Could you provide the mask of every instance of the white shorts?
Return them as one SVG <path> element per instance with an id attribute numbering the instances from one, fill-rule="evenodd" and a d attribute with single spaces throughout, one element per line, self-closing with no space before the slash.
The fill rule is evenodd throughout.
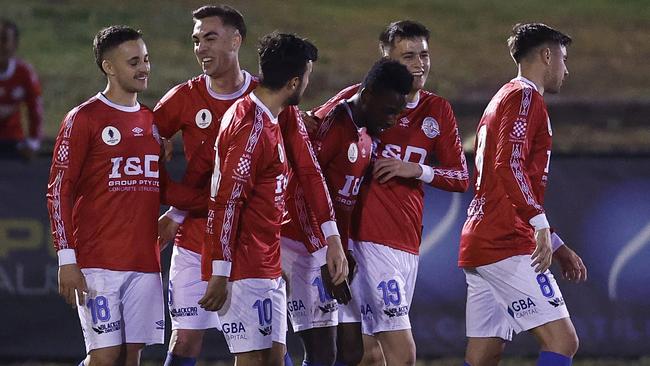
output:
<path id="1" fill-rule="evenodd" d="M 87 353 L 93 350 L 128 343 L 159 344 L 164 343 L 164 332 L 165 328 L 164 313 L 164 303 L 162 291 L 161 273 L 147 273 L 128 271 L 115 271 L 104 269 L 90 268 L 81 270 L 84 276 L 89 291 L 85 297 L 84 303 L 77 307 L 86 347 Z"/>
<path id="2" fill-rule="evenodd" d="M 466 331 L 467 337 L 497 337 L 507 340 L 512 340 L 513 331 L 517 333 L 560 319 L 570 317 L 560 290 L 552 273 L 548 270 L 542 274 L 536 273 L 531 265 L 531 255 L 518 255 L 487 265 L 474 268 L 468 268 L 464 270 L 468 287 L 466 311 Z"/>
<path id="3" fill-rule="evenodd" d="M 362 332 L 370 336 L 380 332 L 410 329 L 409 313 L 414 291 L 417 276 L 418 262 L 419 256 L 407 252 L 391 248 L 387 246 L 370 242 L 356 241 L 353 245 L 353 253 L 357 262 L 358 269 L 352 285 L 353 294 L 357 292 L 362 321 Z"/>
<path id="4" fill-rule="evenodd" d="M 227 286 L 228 294 L 226 302 L 218 312 L 222 326 L 222 331 L 229 347 L 230 352 L 234 354 L 271 348 L 274 341 L 286 345 L 287 320 L 286 315 L 286 294 L 285 281 L 280 277 L 275 279 L 245 279 L 229 282 Z"/>
<path id="5" fill-rule="evenodd" d="M 169 276 L 168 296 L 169 300 L 168 303 L 172 326 L 172 330 L 183 329 L 196 329 L 221 328 L 217 312 L 206 311 L 198 305 L 198 301 L 204 296 L 207 286 L 207 282 L 201 280 L 201 255 L 190 250 L 174 246 L 171 261 Z"/>
<path id="6" fill-rule="evenodd" d="M 325 247 L 313 255 L 309 253 L 302 243 L 282 236 L 281 243 L 282 268 L 288 280 L 288 288 L 287 303 L 288 313 L 294 332 L 316 328 L 337 326 L 339 317 L 339 304 L 325 291 L 321 276 L 321 267 L 325 262 Z"/>

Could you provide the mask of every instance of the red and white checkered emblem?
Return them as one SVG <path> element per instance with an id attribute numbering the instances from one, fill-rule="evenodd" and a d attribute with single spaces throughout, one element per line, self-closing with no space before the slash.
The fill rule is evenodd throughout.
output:
<path id="1" fill-rule="evenodd" d="M 69 155 L 69 146 L 67 145 L 60 145 L 58 150 L 57 153 L 57 160 L 59 163 L 63 163 L 67 162 Z"/>
<path id="2" fill-rule="evenodd" d="M 243 176 L 249 175 L 250 171 L 250 167 L 251 163 L 249 158 L 247 157 L 242 156 L 239 161 L 237 169 L 237 173 Z"/>
<path id="3" fill-rule="evenodd" d="M 524 137 L 526 133 L 526 121 L 521 119 L 519 119 L 515 121 L 511 135 L 512 137 L 520 139 Z"/>

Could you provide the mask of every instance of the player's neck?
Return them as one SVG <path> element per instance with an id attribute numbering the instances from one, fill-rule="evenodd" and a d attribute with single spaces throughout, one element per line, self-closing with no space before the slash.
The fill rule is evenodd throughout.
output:
<path id="1" fill-rule="evenodd" d="M 417 90 L 410 92 L 406 97 L 406 103 L 409 104 L 416 102 L 418 100 L 419 96 L 420 89 L 417 89 Z"/>
<path id="2" fill-rule="evenodd" d="M 269 110 L 276 119 L 283 109 L 287 107 L 287 97 L 283 93 L 272 90 L 262 86 L 258 86 L 254 91 L 255 95 Z"/>
<path id="3" fill-rule="evenodd" d="M 209 76 L 210 80 L 209 86 L 212 91 L 218 94 L 231 94 L 236 92 L 241 89 L 245 82 L 245 78 L 243 73 L 238 62 L 236 62 L 232 68 L 228 69 L 225 73 L 215 76 Z"/>
<path id="4" fill-rule="evenodd" d="M 125 91 L 121 88 L 115 87 L 109 83 L 105 89 L 102 93 L 108 100 L 116 104 L 124 106 L 128 106 L 132 107 L 137 105 L 137 93 L 133 93 Z"/>
<path id="5" fill-rule="evenodd" d="M 358 127 L 366 127 L 366 123 L 361 112 L 359 107 L 360 105 L 360 94 L 358 93 L 346 100 L 349 106 L 352 115 L 352 119 L 354 123 Z"/>
<path id="6" fill-rule="evenodd" d="M 525 78 L 531 82 L 536 86 L 538 92 L 542 95 L 544 94 L 544 82 L 543 84 L 544 77 L 543 72 L 538 71 L 534 67 L 528 66 L 520 65 L 517 77 Z"/>

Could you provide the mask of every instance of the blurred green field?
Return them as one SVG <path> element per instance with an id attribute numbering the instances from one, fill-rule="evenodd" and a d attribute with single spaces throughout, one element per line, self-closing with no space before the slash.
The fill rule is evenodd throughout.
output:
<path id="1" fill-rule="evenodd" d="M 275 29 L 300 33 L 316 42 L 322 52 L 305 101 L 306 106 L 313 106 L 344 86 L 359 79 L 377 56 L 377 35 L 389 21 L 408 18 L 419 20 L 432 30 L 432 70 L 428 87 L 449 99 L 486 99 L 515 72 L 504 42 L 513 23 L 524 21 L 544 21 L 572 35 L 576 41 L 569 54 L 570 79 L 563 91 L 563 98 L 646 99 L 650 96 L 650 75 L 647 71 L 647 61 L 650 57 L 650 7 L 647 0 L 608 1 L 604 0 L 549 1 L 523 0 L 515 2 L 503 0 L 419 0 L 385 1 L 358 0 L 354 2 L 340 0 L 330 1 L 303 0 L 267 1 L 242 0 L 232 4 L 242 11 L 249 27 L 249 37 L 242 50 L 241 61 L 246 69 L 256 72 L 255 39 Z M 143 30 L 152 60 L 152 72 L 149 90 L 140 97 L 150 107 L 172 86 L 197 74 L 200 70 L 193 56 L 190 36 L 192 25 L 190 11 L 205 2 L 199 1 L 53 0 L 0 0 L 2 15 L 15 20 L 21 28 L 22 36 L 19 54 L 34 64 L 44 83 L 47 137 L 55 134 L 61 119 L 67 111 L 103 88 L 105 81 L 93 62 L 91 43 L 96 30 L 111 24 L 127 24 Z"/>

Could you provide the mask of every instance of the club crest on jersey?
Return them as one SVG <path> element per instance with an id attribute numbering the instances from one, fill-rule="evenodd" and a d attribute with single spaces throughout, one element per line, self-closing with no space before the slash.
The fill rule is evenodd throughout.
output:
<path id="1" fill-rule="evenodd" d="M 433 117 L 426 117 L 423 121 L 422 126 L 422 130 L 427 137 L 430 138 L 434 138 L 440 134 L 440 131 L 438 123 Z"/>
<path id="2" fill-rule="evenodd" d="M 110 146 L 114 146 L 118 144 L 121 140 L 121 135 L 118 129 L 112 126 L 108 126 L 103 129 L 102 134 L 102 139 L 106 144 Z"/>
<path id="3" fill-rule="evenodd" d="M 197 126 L 202 129 L 209 127 L 212 121 L 212 116 L 211 112 L 207 109 L 202 109 L 197 112 L 197 113 L 195 117 L 195 121 Z"/>
<path id="4" fill-rule="evenodd" d="M 280 162 L 283 163 L 285 162 L 285 155 L 281 144 L 278 144 L 278 153 Z"/>
<path id="5" fill-rule="evenodd" d="M 352 143 L 349 145 L 348 152 L 348 158 L 351 163 L 355 163 L 357 161 L 358 155 L 358 148 L 356 144 L 357 143 Z"/>

